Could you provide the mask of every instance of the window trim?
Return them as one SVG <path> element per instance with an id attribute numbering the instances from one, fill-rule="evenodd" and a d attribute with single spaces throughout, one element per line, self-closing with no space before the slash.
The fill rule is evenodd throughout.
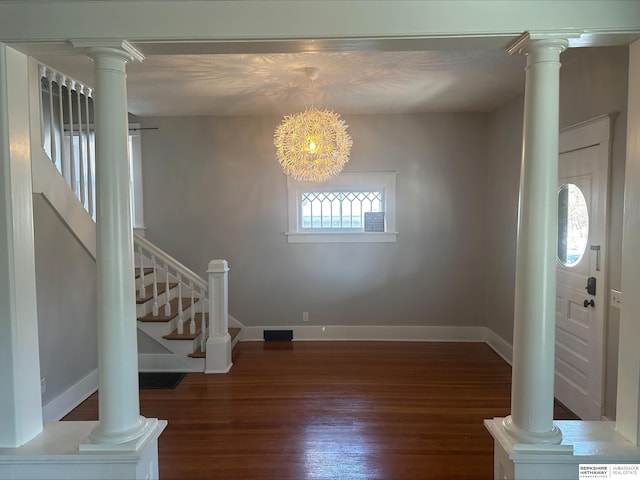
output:
<path id="1" fill-rule="evenodd" d="M 299 181 L 287 176 L 288 216 L 288 230 L 285 234 L 289 243 L 377 243 L 396 242 L 396 182 L 397 172 L 369 172 L 365 173 L 342 173 L 324 182 L 307 182 Z M 342 190 L 363 191 L 376 189 L 383 190 L 383 207 L 385 214 L 386 232 L 344 231 L 318 231 L 312 232 L 307 229 L 303 231 L 300 225 L 300 194 L 304 191 L 321 191 Z"/>

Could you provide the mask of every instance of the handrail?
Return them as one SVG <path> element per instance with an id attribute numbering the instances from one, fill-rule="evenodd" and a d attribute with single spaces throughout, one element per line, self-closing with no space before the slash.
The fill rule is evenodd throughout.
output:
<path id="1" fill-rule="evenodd" d="M 134 233 L 134 243 L 140 245 L 151 254 L 164 262 L 174 270 L 181 273 L 182 277 L 192 282 L 197 286 L 202 289 L 202 288 L 207 289 L 209 284 L 204 279 L 177 260 L 172 257 L 167 253 L 137 233 Z"/>

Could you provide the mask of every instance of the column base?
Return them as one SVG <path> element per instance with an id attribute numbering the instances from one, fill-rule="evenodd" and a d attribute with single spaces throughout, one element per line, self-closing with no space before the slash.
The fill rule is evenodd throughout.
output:
<path id="1" fill-rule="evenodd" d="M 228 373 L 232 366 L 231 355 L 231 338 L 228 332 L 224 335 L 220 336 L 212 336 L 207 339 L 205 369 L 205 373 Z"/>
<path id="2" fill-rule="evenodd" d="M 517 444 L 505 430 L 503 418 L 485 419 L 484 424 L 494 439 L 494 479 L 499 480 L 511 479 L 520 480 L 576 480 L 579 476 L 580 465 L 623 465 L 640 463 L 640 447 L 629 441 L 617 432 L 614 422 L 569 420 L 561 420 L 555 421 L 563 431 L 563 444 L 527 445 L 526 449 L 516 450 Z"/>
<path id="3" fill-rule="evenodd" d="M 140 416 L 139 421 L 133 428 L 125 432 L 121 432 L 117 435 L 103 434 L 100 430 L 100 425 L 99 423 L 88 438 L 88 443 L 83 443 L 79 445 L 79 451 L 91 451 L 132 452 L 138 450 L 160 427 L 160 433 L 165 427 L 161 427 L 159 421 L 155 418 L 150 419 Z"/>
<path id="4" fill-rule="evenodd" d="M 554 445 L 559 445 L 562 441 L 562 434 L 559 428 L 554 424 L 551 431 L 542 433 L 532 432 L 519 428 L 514 424 L 510 415 L 503 419 L 503 429 L 517 442 L 513 444 L 518 446 L 517 450 L 522 449 L 529 450 L 533 449 L 533 446 Z"/>
<path id="5" fill-rule="evenodd" d="M 164 420 L 150 419 L 149 425 L 154 425 L 135 450 L 125 451 L 115 451 L 104 448 L 100 451 L 79 450 L 79 446 L 85 441 L 96 427 L 97 422 L 46 422 L 42 433 L 23 446 L 11 449 L 0 449 L 0 479 L 19 479 L 42 480 L 81 478 L 87 480 L 121 479 L 132 480 L 144 479 L 155 480 L 159 479 L 158 458 L 158 438 L 168 423 Z"/>
<path id="6" fill-rule="evenodd" d="M 494 480 L 513 480 L 560 480 L 577 478 L 577 465 L 567 460 L 573 457 L 573 446 L 565 444 L 545 443 L 518 443 L 524 440 L 514 438 L 507 426 L 513 427 L 510 417 L 496 418 L 484 421 L 485 426 L 494 438 Z"/>

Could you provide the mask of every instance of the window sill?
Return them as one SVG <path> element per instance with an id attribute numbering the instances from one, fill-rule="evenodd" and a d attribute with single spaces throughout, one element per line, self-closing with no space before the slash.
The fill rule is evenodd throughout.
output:
<path id="1" fill-rule="evenodd" d="M 367 232 L 349 233 L 327 232 L 302 233 L 300 232 L 286 232 L 287 239 L 288 243 L 389 243 L 396 242 L 396 238 L 397 232 Z"/>

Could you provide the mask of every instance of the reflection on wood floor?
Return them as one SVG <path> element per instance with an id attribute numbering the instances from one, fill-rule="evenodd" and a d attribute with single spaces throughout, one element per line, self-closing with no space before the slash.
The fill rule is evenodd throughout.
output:
<path id="1" fill-rule="evenodd" d="M 141 415 L 168 420 L 169 424 L 159 441 L 160 477 L 166 480 L 204 479 L 351 480 L 493 479 L 493 440 L 483 425 L 483 419 L 508 415 L 510 411 L 511 368 L 486 345 L 480 343 L 323 342 L 266 343 L 247 342 L 238 345 L 234 351 L 232 372 L 226 375 L 188 374 L 175 390 L 141 390 Z M 97 395 L 93 395 L 64 420 L 97 420 Z M 560 406 L 556 405 L 556 419 L 576 418 Z"/>

